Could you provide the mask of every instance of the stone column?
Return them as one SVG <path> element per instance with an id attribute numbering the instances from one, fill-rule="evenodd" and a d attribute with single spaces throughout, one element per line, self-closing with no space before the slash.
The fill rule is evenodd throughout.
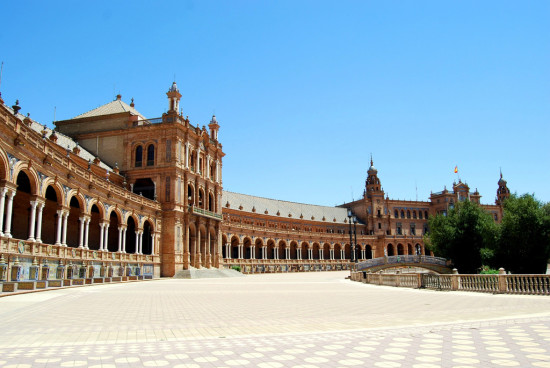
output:
<path id="1" fill-rule="evenodd" d="M 361 251 L 361 259 L 366 259 L 366 251 L 367 250 L 363 249 Z"/>
<path id="2" fill-rule="evenodd" d="M 330 260 L 334 260 L 334 249 L 330 249 Z"/>
<path id="3" fill-rule="evenodd" d="M 4 236 L 11 238 L 12 237 L 11 232 L 12 210 L 13 208 L 13 198 L 17 192 L 13 191 L 8 191 L 7 211 L 6 212 L 6 224 L 5 229 Z"/>
<path id="4" fill-rule="evenodd" d="M 156 233 L 151 233 L 151 255 L 156 254 L 156 247 L 155 243 L 156 237 Z"/>
<path id="5" fill-rule="evenodd" d="M 319 258 L 320 260 L 324 260 L 324 246 L 322 249 L 320 246 L 319 251 Z"/>
<path id="6" fill-rule="evenodd" d="M 237 258 L 242 259 L 243 259 L 244 253 L 243 255 L 244 251 L 243 250 L 244 246 L 243 244 L 239 244 L 239 248 L 238 246 L 239 251 L 238 254 L 239 252 L 239 257 Z"/>
<path id="7" fill-rule="evenodd" d="M 287 260 L 290 260 L 290 248 L 288 245 L 285 249 L 286 257 Z"/>
<path id="8" fill-rule="evenodd" d="M 84 247 L 85 249 L 89 249 L 88 240 L 89 242 L 89 226 L 91 219 L 87 217 L 86 219 L 85 217 L 85 228 L 84 243 Z"/>
<path id="9" fill-rule="evenodd" d="M 99 237 L 100 241 L 99 250 L 102 251 L 103 251 L 104 239 L 104 228 L 105 224 L 103 223 L 101 223 L 99 224 L 100 228 L 100 235 Z"/>
<path id="10" fill-rule="evenodd" d="M 64 211 L 63 214 L 63 221 L 62 240 L 62 245 L 66 247 L 67 246 L 66 242 L 67 232 L 67 224 L 69 213 L 68 211 Z"/>
<path id="11" fill-rule="evenodd" d="M 142 250 L 143 244 L 143 230 L 139 231 L 139 254 L 143 254 L 143 248 Z"/>
<path id="12" fill-rule="evenodd" d="M 42 227 L 42 216 L 43 210 L 45 206 L 45 203 L 39 202 L 38 203 L 38 210 L 36 224 L 36 232 L 35 241 L 41 243 L 42 241 L 41 237 Z M 1 220 L 1 215 L 0 218 Z"/>
<path id="13" fill-rule="evenodd" d="M 118 247 L 117 252 L 122 252 L 122 240 L 123 228 L 122 226 L 118 226 Z"/>
<path id="14" fill-rule="evenodd" d="M 109 223 L 104 223 L 104 236 L 103 249 L 104 251 L 108 251 L 108 235 Z"/>
<path id="15" fill-rule="evenodd" d="M 343 260 L 345 259 L 345 250 L 343 249 L 341 249 L 340 259 Z"/>
<path id="16" fill-rule="evenodd" d="M 139 254 L 139 232 L 137 229 L 135 232 L 135 254 Z"/>
<path id="17" fill-rule="evenodd" d="M 36 213 L 37 203 L 36 201 L 32 201 L 30 202 L 31 206 L 31 209 L 29 223 L 29 234 L 28 241 L 34 242 L 35 240 L 35 223 Z"/>
<path id="18" fill-rule="evenodd" d="M 302 259 L 302 252 L 301 254 L 302 249 L 301 247 L 297 247 L 297 259 L 300 260 Z"/>
<path id="19" fill-rule="evenodd" d="M 55 245 L 62 245 L 61 240 L 62 232 L 63 212 L 62 210 L 58 210 L 57 213 L 58 216 L 57 221 L 56 240 Z"/>
<path id="20" fill-rule="evenodd" d="M 84 234 L 86 218 L 84 216 L 80 216 L 82 217 L 79 217 L 80 224 L 79 231 L 79 244 L 78 248 L 83 248 L 84 246 Z"/>
<path id="21" fill-rule="evenodd" d="M 3 236 L 4 215 L 5 201 L 5 197 L 8 190 L 6 187 L 0 189 L 0 236 Z"/>
<path id="22" fill-rule="evenodd" d="M 123 229 L 122 242 L 122 253 L 126 253 L 126 236 L 127 228 L 125 228 Z"/>

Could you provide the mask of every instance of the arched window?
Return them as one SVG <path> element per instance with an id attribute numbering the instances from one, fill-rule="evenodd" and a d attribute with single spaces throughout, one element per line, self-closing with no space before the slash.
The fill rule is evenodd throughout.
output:
<path id="1" fill-rule="evenodd" d="M 401 210 L 401 218 L 405 218 L 405 214 L 403 210 Z"/>
<path id="2" fill-rule="evenodd" d="M 417 217 L 417 213 L 415 209 L 413 212 L 413 219 L 416 219 Z"/>
<path id="3" fill-rule="evenodd" d="M 193 193 L 193 188 L 189 183 L 188 185 L 188 203 L 189 205 L 193 205 L 194 204 Z"/>
<path id="4" fill-rule="evenodd" d="M 398 210 L 395 210 L 394 213 L 394 217 L 396 218 L 400 217 L 399 216 Z"/>
<path id="5" fill-rule="evenodd" d="M 212 212 L 214 211 L 214 199 L 212 194 L 210 193 L 209 193 L 208 210 Z"/>
<path id="6" fill-rule="evenodd" d="M 140 144 L 139 146 L 137 146 L 135 153 L 135 167 L 142 167 L 143 153 L 143 148 Z"/>
<path id="7" fill-rule="evenodd" d="M 419 218 L 419 219 L 423 219 L 423 215 L 422 211 L 420 211 L 418 212 Z"/>
<path id="8" fill-rule="evenodd" d="M 407 218 L 409 218 L 410 220 L 411 216 L 411 213 L 408 209 L 407 214 Z"/>
<path id="9" fill-rule="evenodd" d="M 428 219 L 428 211 L 426 211 L 424 212 L 425 216 L 425 219 Z"/>
<path id="10" fill-rule="evenodd" d="M 147 166 L 152 166 L 154 165 L 155 157 L 155 148 L 153 144 L 150 144 L 147 149 Z"/>

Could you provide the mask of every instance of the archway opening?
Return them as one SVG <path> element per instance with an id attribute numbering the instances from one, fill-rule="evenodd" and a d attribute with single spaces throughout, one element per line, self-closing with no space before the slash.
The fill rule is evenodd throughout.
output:
<path id="1" fill-rule="evenodd" d="M 99 250 L 100 242 L 100 225 L 101 216 L 99 208 L 96 204 L 93 204 L 91 208 L 91 217 L 89 227 L 89 234 L 88 241 L 89 249 L 95 250 Z"/>
<path id="2" fill-rule="evenodd" d="M 119 223 L 119 219 L 117 214 L 115 211 L 111 211 L 109 218 L 108 239 L 107 249 L 111 252 L 115 252 L 118 251 L 118 243 L 119 235 L 118 237 L 119 232 L 118 228 L 120 224 Z"/>
<path id="3" fill-rule="evenodd" d="M 59 206 L 57 194 L 53 187 L 48 186 L 45 193 L 45 203 L 42 216 L 42 233 L 41 237 L 43 243 L 50 244 L 54 244 L 56 240 L 58 213 L 57 213 Z"/>
<path id="4" fill-rule="evenodd" d="M 72 247 L 79 247 L 80 223 L 79 219 L 81 216 L 81 207 L 79 202 L 76 196 L 72 196 L 69 205 L 69 215 L 67 221 L 67 246 Z"/>
<path id="5" fill-rule="evenodd" d="M 395 254 L 394 246 L 392 244 L 388 244 L 387 249 L 387 256 L 394 256 Z"/>
<path id="6" fill-rule="evenodd" d="M 142 244 L 142 253 L 148 255 L 154 254 L 153 253 L 153 247 L 152 236 L 153 230 L 151 225 L 149 221 L 146 221 L 143 227 Z"/>
<path id="7" fill-rule="evenodd" d="M 136 194 L 141 195 L 146 198 L 153 200 L 155 200 L 155 185 L 151 178 L 142 178 L 136 180 L 133 186 L 133 192 Z"/>
<path id="8" fill-rule="evenodd" d="M 127 220 L 126 241 L 126 253 L 135 253 L 136 251 L 136 224 L 134 219 L 131 215 Z"/>
<path id="9" fill-rule="evenodd" d="M 17 177 L 16 181 L 17 187 L 16 194 L 13 199 L 11 225 L 11 234 L 13 238 L 27 240 L 29 236 L 29 220 L 31 208 L 30 202 L 31 198 L 31 185 L 30 180 L 27 174 L 23 172 L 20 172 Z"/>

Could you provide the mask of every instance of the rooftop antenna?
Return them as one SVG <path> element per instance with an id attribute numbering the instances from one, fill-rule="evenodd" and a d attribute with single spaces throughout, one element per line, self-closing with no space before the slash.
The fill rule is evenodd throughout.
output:
<path id="1" fill-rule="evenodd" d="M 2 60 L 0 67 L 0 86 L 1 84 L 2 75 L 3 67 L 3 62 Z M 0 92 L 0 100 L 1 98 L 1 90 Z"/>

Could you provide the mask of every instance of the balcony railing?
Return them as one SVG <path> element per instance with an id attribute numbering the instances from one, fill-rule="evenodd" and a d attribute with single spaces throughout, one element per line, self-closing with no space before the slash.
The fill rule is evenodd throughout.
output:
<path id="1" fill-rule="evenodd" d="M 218 220 L 222 220 L 223 218 L 222 214 L 214 213 L 214 212 L 199 208 L 191 205 L 190 207 L 189 205 L 189 212 L 199 215 L 211 218 Z"/>

